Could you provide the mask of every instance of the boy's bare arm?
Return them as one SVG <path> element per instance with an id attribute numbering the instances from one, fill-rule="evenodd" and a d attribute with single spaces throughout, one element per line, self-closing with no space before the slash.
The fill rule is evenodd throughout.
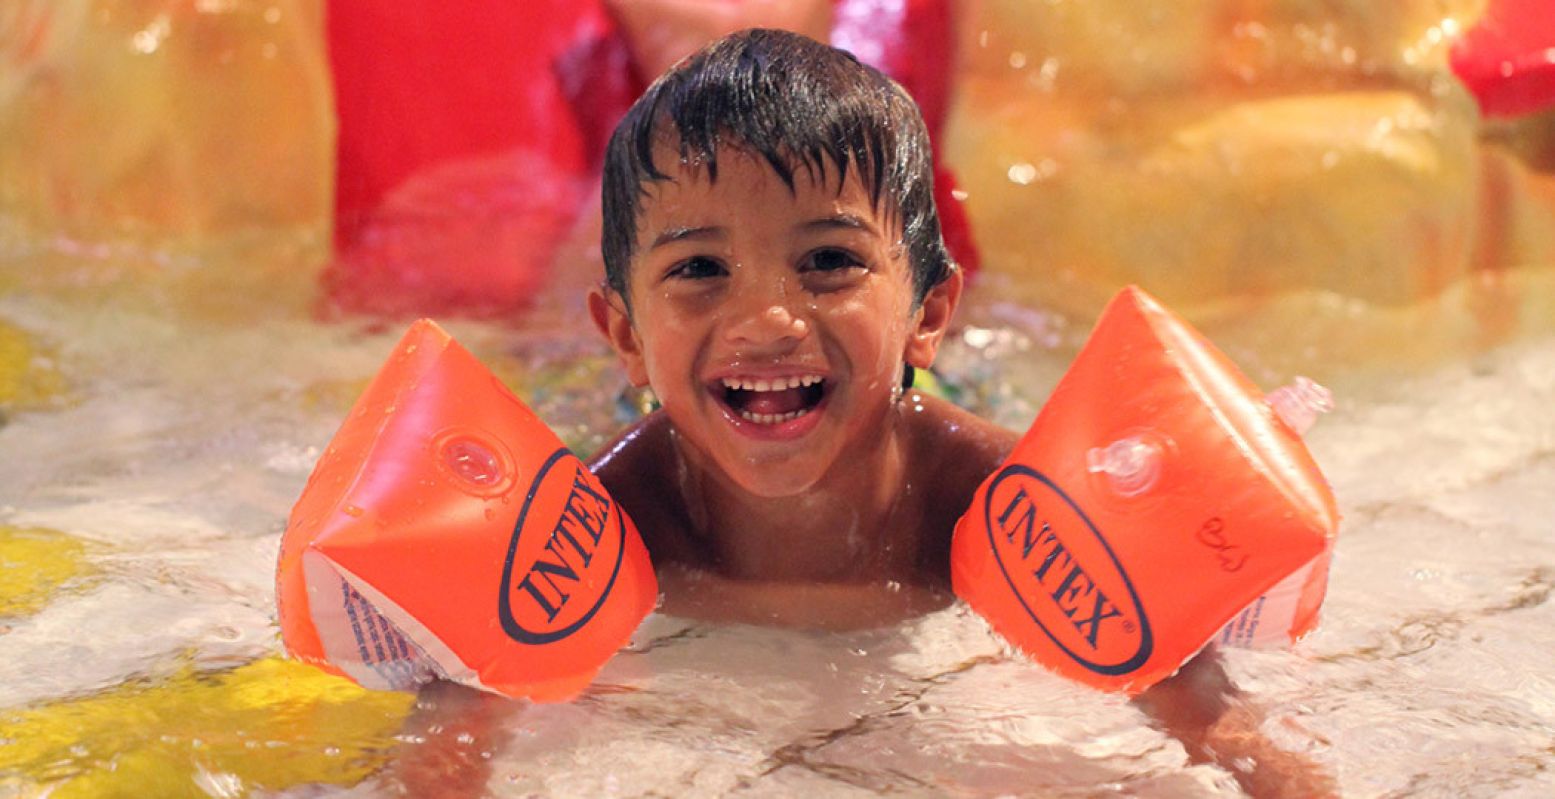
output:
<path id="1" fill-rule="evenodd" d="M 1265 717 L 1264 710 L 1236 689 L 1227 676 L 1217 652 L 1211 648 L 1190 659 L 1176 675 L 1155 685 L 1135 701 L 1165 732 L 1180 740 L 1194 763 L 1215 763 L 1230 772 L 1250 797 L 1326 797 L 1339 795 L 1334 779 L 1318 764 L 1300 754 L 1280 748 L 1260 730 Z"/>
<path id="2" fill-rule="evenodd" d="M 588 465 L 635 524 L 656 566 L 692 557 L 682 536 L 673 534 L 683 528 L 685 513 L 680 493 L 675 484 L 676 461 L 670 440 L 671 425 L 662 411 L 656 411 L 630 426 L 603 447 L 589 460 Z"/>

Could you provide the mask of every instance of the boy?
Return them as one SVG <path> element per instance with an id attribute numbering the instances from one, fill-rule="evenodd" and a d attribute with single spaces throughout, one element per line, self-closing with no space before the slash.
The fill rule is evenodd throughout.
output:
<path id="1" fill-rule="evenodd" d="M 650 385 L 663 406 L 606 447 L 591 466 L 635 521 L 661 574 L 669 610 L 704 616 L 838 626 L 878 623 L 949 603 L 949 543 L 954 525 L 980 483 L 1012 448 L 1018 436 L 910 387 L 910 371 L 930 366 L 959 300 L 963 278 L 946 253 L 932 197 L 931 148 L 918 109 L 897 84 L 845 53 L 785 31 L 753 30 L 728 36 L 678 64 L 647 91 L 617 128 L 607 151 L 604 184 L 606 285 L 589 294 L 589 314 L 620 357 L 634 386 Z"/>
<path id="2" fill-rule="evenodd" d="M 607 282 L 588 296 L 589 312 L 637 386 L 650 385 L 663 406 L 606 446 L 590 465 L 636 523 L 658 571 L 667 611 L 677 615 L 834 628 L 882 624 L 949 604 L 949 541 L 980 482 L 1011 452 L 1018 435 L 911 388 L 911 371 L 930 366 L 959 300 L 963 278 L 946 254 L 932 198 L 930 147 L 918 109 L 897 85 L 851 56 L 795 34 L 754 29 L 731 35 L 684 60 L 652 85 L 617 128 L 605 156 L 603 245 Z M 1139 699 L 1154 722 L 1181 740 L 1194 762 L 1219 761 L 1254 796 L 1330 795 L 1332 780 L 1301 757 L 1278 749 L 1259 733 L 1257 708 L 1241 701 L 1214 657 L 1199 657 Z"/>

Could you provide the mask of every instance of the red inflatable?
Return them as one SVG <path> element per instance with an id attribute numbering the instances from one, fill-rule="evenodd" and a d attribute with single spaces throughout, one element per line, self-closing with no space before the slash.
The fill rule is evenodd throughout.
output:
<path id="1" fill-rule="evenodd" d="M 624 41 L 598 0 L 466 0 L 456 3 L 329 0 L 327 31 L 339 123 L 335 232 L 336 258 L 325 275 L 331 303 L 344 310 L 396 315 L 440 313 L 499 314 L 523 306 L 545 278 L 554 251 L 595 186 L 594 179 L 609 133 L 638 92 Z"/>
<path id="2" fill-rule="evenodd" d="M 849 51 L 902 84 L 919 105 L 936 148 L 949 112 L 956 43 L 953 8 L 947 0 L 834 0 L 831 44 Z M 980 256 L 961 197 L 957 195 L 955 177 L 936 157 L 935 200 L 946 244 L 952 256 L 970 276 L 980 268 Z"/>
<path id="3" fill-rule="evenodd" d="M 1452 68 L 1475 96 L 1484 114 L 1493 117 L 1509 117 L 1535 113 L 1555 107 L 1555 4 L 1548 0 L 1491 0 L 1485 14 L 1471 30 L 1454 44 L 1451 53 Z"/>
<path id="4" fill-rule="evenodd" d="M 626 40 L 600 0 L 531 0 L 518 6 L 504 0 L 475 0 L 453 3 L 329 0 L 327 32 L 338 119 L 334 260 L 324 274 L 331 309 L 396 316 L 451 313 L 492 316 L 522 308 L 546 280 L 554 254 L 597 186 L 596 175 L 609 134 L 644 85 L 632 62 Z M 947 113 L 954 41 L 949 0 L 834 0 L 834 40 L 901 81 L 920 103 L 932 134 L 937 134 Z M 975 272 L 980 259 L 952 175 L 940 169 L 935 191 L 947 244 L 962 267 Z"/>
<path id="5" fill-rule="evenodd" d="M 1167 676 L 1217 635 L 1229 644 L 1288 642 L 1312 629 L 1326 587 L 1327 565 L 1338 518 L 1333 496 L 1298 434 L 1255 386 L 1193 329 L 1138 289 L 1128 288 L 1108 305 L 1089 340 L 1007 462 L 983 484 L 954 532 L 951 557 L 953 589 L 1012 643 L 1055 671 L 1098 688 L 1139 692 Z M 1300 427 L 1299 411 L 1327 401 L 1320 389 L 1307 382 L 1272 397 Z"/>
<path id="6" fill-rule="evenodd" d="M 405 689 L 437 677 L 504 694 L 543 700 L 567 699 L 581 691 L 657 603 L 657 585 L 648 555 L 631 521 L 587 469 L 528 408 L 438 326 L 424 319 L 411 328 L 334 437 L 293 510 L 282 544 L 277 573 L 278 612 L 285 646 L 292 655 L 372 688 Z"/>

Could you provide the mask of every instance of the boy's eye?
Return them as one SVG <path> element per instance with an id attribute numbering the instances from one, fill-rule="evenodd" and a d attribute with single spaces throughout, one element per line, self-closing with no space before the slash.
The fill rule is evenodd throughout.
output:
<path id="1" fill-rule="evenodd" d="M 806 256 L 801 269 L 805 271 L 832 272 L 854 268 L 862 268 L 864 265 L 861 260 L 845 250 L 833 248 L 824 248 L 813 251 Z"/>
<path id="2" fill-rule="evenodd" d="M 702 279 L 720 276 L 726 273 L 721 263 L 714 259 L 702 256 L 696 256 L 677 263 L 665 275 L 669 278 L 692 279 Z"/>

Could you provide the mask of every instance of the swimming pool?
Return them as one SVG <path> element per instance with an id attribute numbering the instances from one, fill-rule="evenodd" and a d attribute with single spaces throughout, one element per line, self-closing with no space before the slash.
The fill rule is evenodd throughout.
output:
<path id="1" fill-rule="evenodd" d="M 369 693 L 281 658 L 273 611 L 273 568 L 283 521 L 327 439 L 402 330 L 398 323 L 316 320 L 314 276 L 328 244 L 317 228 L 290 226 L 152 247 L 129 236 L 100 245 L 0 223 L 0 796 L 238 795 L 913 796 L 1235 796 L 1241 792 L 1228 770 L 1190 763 L 1183 747 L 1126 700 L 1074 687 L 1023 661 L 959 605 L 883 630 L 823 633 L 722 626 L 653 615 L 579 702 L 538 707 L 442 686 L 417 695 Z M 1323 624 L 1292 652 L 1227 652 L 1225 668 L 1262 715 L 1261 732 L 1333 776 L 1345 796 L 1549 796 L 1555 784 L 1555 374 L 1555 283 L 1548 263 L 1483 280 L 1451 281 L 1439 300 L 1375 305 L 1323 291 L 1289 291 L 1258 306 L 1198 309 L 1209 334 L 1263 386 L 1306 372 L 1333 387 L 1340 403 L 1308 436 L 1344 514 Z M 497 370 L 578 452 L 590 451 L 631 414 L 604 346 L 576 328 L 579 275 L 558 279 L 534 312 L 509 323 L 450 322 L 450 331 Z M 1038 304 L 993 265 L 969 298 L 939 368 L 965 404 L 1012 427 L 1025 427 L 1077 348 L 1090 320 Z M 1485 320 L 1504 317 L 1508 329 L 1486 335 Z"/>
<path id="2" fill-rule="evenodd" d="M 496 795 L 873 795 L 1089 795 L 1116 790 L 1152 795 L 1236 795 L 1226 771 L 1188 763 L 1181 746 L 1124 700 L 1075 688 L 1010 654 L 979 620 L 957 606 L 887 629 L 843 635 L 728 627 L 653 616 L 580 702 L 536 707 L 454 690 L 376 697 L 273 660 L 279 651 L 272 606 L 274 556 L 283 521 L 324 441 L 397 336 L 397 326 L 316 323 L 295 307 L 234 320 L 214 300 L 140 289 L 33 288 L 0 298 L 0 317 L 51 348 L 50 364 L 69 378 L 56 408 L 14 413 L 0 432 L 0 522 L 13 569 L 64 571 L 28 608 L 10 576 L 0 666 L 0 791 L 26 797 L 59 782 L 59 795 L 92 795 L 107 785 L 124 792 L 367 796 L 465 782 Z M 1423 369 L 1328 369 L 1342 405 L 1311 433 L 1312 448 L 1338 492 L 1345 517 L 1323 626 L 1293 652 L 1229 652 L 1230 675 L 1266 711 L 1265 734 L 1330 771 L 1348 795 L 1540 795 L 1550 790 L 1555 701 L 1552 529 L 1555 475 L 1555 342 L 1545 333 Z M 452 330 L 522 389 L 580 451 L 617 426 L 615 403 L 597 386 L 617 380 L 603 349 L 589 337 L 557 333 L 540 314 L 524 325 L 456 324 Z M 1011 423 L 1031 413 L 1075 346 L 1053 317 L 976 296 L 944 370 Z M 15 563 L 24 537 L 41 555 Z"/>

